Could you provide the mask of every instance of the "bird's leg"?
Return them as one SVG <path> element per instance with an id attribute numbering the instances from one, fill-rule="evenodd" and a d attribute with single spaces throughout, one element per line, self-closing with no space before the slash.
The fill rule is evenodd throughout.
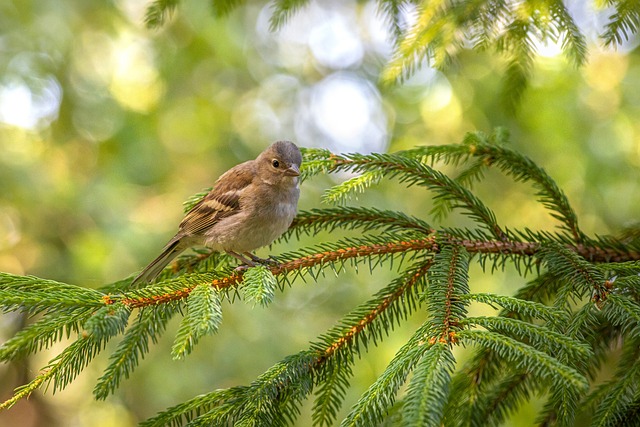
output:
<path id="1" fill-rule="evenodd" d="M 258 257 L 250 252 L 244 252 L 244 255 L 246 255 L 251 258 L 254 262 L 265 265 L 278 265 L 279 263 L 274 259 L 270 257 L 266 259 L 265 259 Z"/>
<path id="2" fill-rule="evenodd" d="M 226 251 L 228 254 L 234 257 L 239 260 L 243 263 L 247 265 L 252 267 L 255 266 L 255 262 L 246 258 L 242 255 L 233 251 Z"/>

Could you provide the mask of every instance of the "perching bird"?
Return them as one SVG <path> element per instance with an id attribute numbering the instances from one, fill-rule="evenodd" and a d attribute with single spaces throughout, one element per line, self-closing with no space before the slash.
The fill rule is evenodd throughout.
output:
<path id="1" fill-rule="evenodd" d="M 296 213 L 299 196 L 298 178 L 302 159 L 300 151 L 294 143 L 287 141 L 278 141 L 269 146 L 254 160 L 247 161 L 232 168 L 218 178 L 212 190 L 188 212 L 180 224 L 178 231 L 165 247 L 162 253 L 143 270 L 133 281 L 132 285 L 153 281 L 169 262 L 186 249 L 195 245 L 203 245 L 220 252 L 226 252 L 249 266 L 265 261 L 250 252 L 256 249 L 268 245 L 285 232 L 292 222 Z"/>

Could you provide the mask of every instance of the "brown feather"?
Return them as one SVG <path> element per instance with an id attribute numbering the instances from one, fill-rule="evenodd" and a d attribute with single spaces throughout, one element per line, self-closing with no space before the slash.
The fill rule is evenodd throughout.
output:
<path id="1" fill-rule="evenodd" d="M 197 235 L 208 229 L 221 219 L 238 213 L 240 209 L 240 198 L 243 191 L 252 181 L 254 175 L 252 162 L 246 162 L 236 166 L 228 171 L 219 178 L 211 191 L 197 204 L 188 212 L 179 227 L 178 235 Z"/>

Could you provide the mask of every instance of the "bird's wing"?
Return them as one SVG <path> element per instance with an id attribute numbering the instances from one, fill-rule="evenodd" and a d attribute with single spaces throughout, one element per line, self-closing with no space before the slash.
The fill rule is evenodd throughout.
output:
<path id="1" fill-rule="evenodd" d="M 240 199 L 243 192 L 251 183 L 254 175 L 253 168 L 253 164 L 249 162 L 245 162 L 229 170 L 219 178 L 214 187 L 207 195 L 188 212 L 179 227 L 178 235 L 196 235 L 201 234 L 210 228 L 221 219 L 238 213 L 240 209 Z"/>

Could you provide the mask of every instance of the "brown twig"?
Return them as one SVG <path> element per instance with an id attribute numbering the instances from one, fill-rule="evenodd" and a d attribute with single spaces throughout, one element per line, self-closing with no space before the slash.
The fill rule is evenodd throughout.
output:
<path id="1" fill-rule="evenodd" d="M 352 342 L 359 333 L 360 333 L 370 324 L 394 302 L 407 292 L 411 288 L 425 275 L 433 263 L 433 260 L 429 260 L 420 268 L 406 281 L 404 285 L 400 287 L 392 294 L 387 297 L 377 306 L 363 317 L 357 324 L 353 326 L 324 350 L 324 353 L 320 355 L 316 363 L 320 364 L 337 352 L 339 349 Z"/>
<path id="2" fill-rule="evenodd" d="M 406 241 L 397 241 L 384 244 L 361 245 L 313 254 L 286 262 L 269 268 L 274 275 L 284 274 L 299 269 L 347 259 L 374 255 L 423 250 L 437 251 L 438 246 L 433 235 L 432 236 L 424 239 L 417 239 Z M 191 286 L 164 294 L 148 297 L 125 298 L 117 300 L 107 294 L 102 298 L 106 305 L 119 301 L 131 308 L 138 308 L 180 300 L 187 297 L 195 286 Z M 218 289 L 224 289 L 242 282 L 243 272 L 236 272 L 229 276 L 213 280 L 211 285 Z"/>
<path id="3" fill-rule="evenodd" d="M 540 244 L 535 242 L 512 242 L 468 240 L 432 235 L 424 238 L 405 241 L 397 241 L 381 244 L 361 245 L 313 254 L 289 261 L 270 268 L 274 275 L 285 274 L 292 271 L 347 259 L 377 255 L 424 250 L 434 253 L 439 251 L 439 241 L 462 246 L 470 253 L 491 254 L 509 254 L 529 256 L 535 255 L 540 248 Z M 591 262 L 617 262 L 635 260 L 640 260 L 640 253 L 631 251 L 627 252 L 619 249 L 604 249 L 581 244 L 567 247 Z M 106 294 L 103 298 L 106 305 L 112 304 L 119 301 L 132 308 L 138 308 L 180 300 L 187 297 L 192 290 L 193 286 L 155 296 L 118 299 Z M 243 272 L 237 272 L 229 276 L 213 280 L 211 285 L 219 289 L 223 289 L 236 285 L 242 281 Z"/>

